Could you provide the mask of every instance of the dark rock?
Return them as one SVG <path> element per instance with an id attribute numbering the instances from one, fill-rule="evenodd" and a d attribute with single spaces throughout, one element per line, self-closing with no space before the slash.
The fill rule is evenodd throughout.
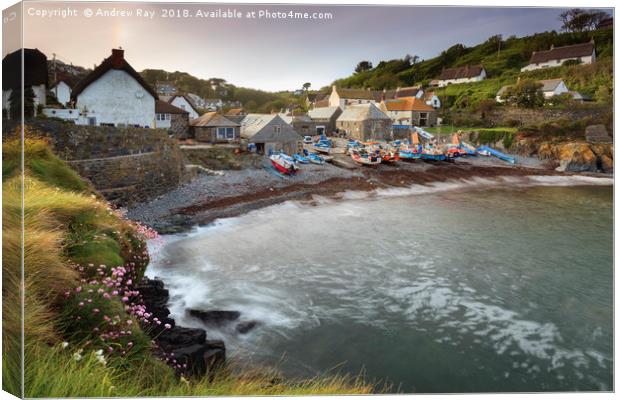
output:
<path id="1" fill-rule="evenodd" d="M 223 341 L 206 341 L 205 343 L 193 345 L 174 350 L 172 357 L 176 360 L 177 364 L 186 366 L 183 370 L 184 374 L 195 376 L 202 376 L 206 374 L 210 374 L 216 369 L 222 365 L 225 360 L 225 347 Z"/>
<path id="2" fill-rule="evenodd" d="M 198 344 L 204 344 L 206 340 L 206 333 L 203 329 L 199 329 L 180 327 L 176 327 L 163 331 L 157 338 L 158 342 L 164 349 L 169 350 L 176 348 L 180 348 Z"/>
<path id="3" fill-rule="evenodd" d="M 236 331 L 241 334 L 245 334 L 256 327 L 260 323 L 257 321 L 251 320 L 253 321 L 245 321 L 238 324 L 235 328 Z"/>
<path id="4" fill-rule="evenodd" d="M 188 309 L 187 311 L 190 316 L 197 318 L 203 321 L 204 323 L 214 325 L 220 325 L 231 322 L 237 320 L 240 316 L 240 312 L 236 311 L 223 311 L 221 310 L 205 311 L 193 309 Z"/>

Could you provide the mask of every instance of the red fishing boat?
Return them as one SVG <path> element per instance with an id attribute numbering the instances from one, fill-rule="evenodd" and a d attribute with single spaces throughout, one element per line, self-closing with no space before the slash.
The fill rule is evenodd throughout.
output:
<path id="1" fill-rule="evenodd" d="M 296 173 L 298 169 L 298 166 L 293 158 L 285 154 L 274 154 L 270 156 L 270 160 L 274 168 L 279 172 L 288 175 Z"/>

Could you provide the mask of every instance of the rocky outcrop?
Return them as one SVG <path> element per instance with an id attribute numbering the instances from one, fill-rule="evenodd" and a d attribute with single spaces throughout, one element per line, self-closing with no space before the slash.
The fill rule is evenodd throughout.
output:
<path id="1" fill-rule="evenodd" d="M 189 309 L 185 311 L 191 316 L 195 318 L 199 319 L 203 322 L 208 325 L 220 325 L 234 321 L 238 320 L 241 314 L 237 311 L 222 311 L 218 310 L 212 311 L 206 311 L 194 309 Z"/>
<path id="2" fill-rule="evenodd" d="M 608 133 L 606 127 L 602 124 L 597 125 L 591 125 L 586 128 L 585 132 L 585 136 L 587 141 L 593 143 L 612 143 L 612 137 Z"/>
<path id="3" fill-rule="evenodd" d="M 207 332 L 202 329 L 191 328 L 176 326 L 174 320 L 169 317 L 170 312 L 167 306 L 169 294 L 162 281 L 157 279 L 144 279 L 136 288 L 139 292 L 147 311 L 153 315 L 160 323 L 144 325 L 146 332 L 156 341 L 160 355 L 173 365 L 178 373 L 188 376 L 201 376 L 211 373 L 224 363 L 226 350 L 223 342 L 219 340 L 207 340 Z"/>
<path id="4" fill-rule="evenodd" d="M 537 157 L 543 160 L 548 160 L 551 166 L 555 168 L 559 171 L 574 172 L 600 172 L 609 173 L 613 172 L 613 143 L 592 143 L 582 140 L 578 140 L 568 141 L 559 139 L 544 139 L 537 137 L 522 137 L 516 139 L 510 149 L 510 152 L 523 156 Z"/>

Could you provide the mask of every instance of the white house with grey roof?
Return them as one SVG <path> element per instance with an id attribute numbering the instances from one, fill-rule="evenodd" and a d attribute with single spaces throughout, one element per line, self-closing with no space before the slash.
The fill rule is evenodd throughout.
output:
<path id="1" fill-rule="evenodd" d="M 241 122 L 241 137 L 249 143 L 255 144 L 257 152 L 263 154 L 269 154 L 281 151 L 290 154 L 297 152 L 300 148 L 302 144 L 302 137 L 297 133 L 293 127 L 276 114 L 247 114 Z"/>

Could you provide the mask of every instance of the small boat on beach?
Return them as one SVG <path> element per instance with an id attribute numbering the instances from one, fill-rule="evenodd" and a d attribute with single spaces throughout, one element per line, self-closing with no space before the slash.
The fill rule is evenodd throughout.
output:
<path id="1" fill-rule="evenodd" d="M 278 154 L 274 154 L 269 157 L 272 164 L 275 169 L 279 172 L 283 174 L 288 175 L 296 173 L 299 169 L 295 160 L 291 157 L 283 153 Z"/>
<path id="2" fill-rule="evenodd" d="M 324 158 L 319 155 L 315 153 L 310 153 L 308 156 L 309 161 L 312 163 L 322 165 L 320 164 L 324 164 L 325 161 Z"/>
<path id="3" fill-rule="evenodd" d="M 303 164 L 307 164 L 310 162 L 309 158 L 306 157 L 298 153 L 295 153 L 293 156 L 294 159 L 298 162 Z"/>
<path id="4" fill-rule="evenodd" d="M 372 154 L 367 151 L 363 148 L 359 149 L 355 148 L 351 148 L 349 151 L 352 159 L 357 163 L 363 165 L 377 165 L 381 163 L 381 159 L 380 155 L 376 154 Z"/>
<path id="5" fill-rule="evenodd" d="M 313 144 L 313 150 L 317 151 L 318 152 L 329 154 L 331 152 L 332 144 L 330 140 L 319 140 L 319 141 Z"/>
<path id="6" fill-rule="evenodd" d="M 400 147 L 399 152 L 399 158 L 405 160 L 413 160 L 421 158 L 421 147 L 419 138 L 418 133 L 414 131 L 411 136 L 410 144 L 403 143 Z"/>

